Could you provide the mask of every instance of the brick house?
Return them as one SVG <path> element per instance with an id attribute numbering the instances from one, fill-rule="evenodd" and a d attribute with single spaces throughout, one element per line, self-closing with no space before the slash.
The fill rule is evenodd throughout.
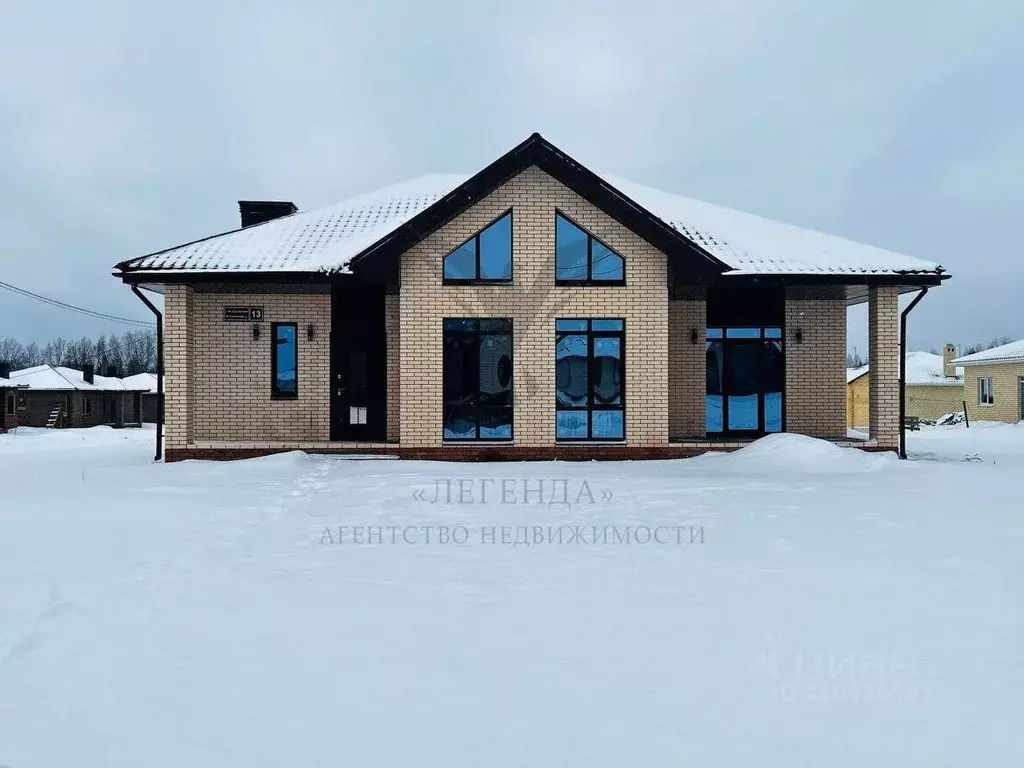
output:
<path id="1" fill-rule="evenodd" d="M 905 415 L 921 419 L 936 419 L 947 414 L 963 411 L 964 389 L 963 368 L 954 366 L 955 345 L 948 344 L 942 356 L 924 351 L 911 351 L 907 353 L 904 385 L 905 393 Z M 867 427 L 870 421 L 870 366 L 864 366 L 847 371 L 847 427 Z"/>
<path id="2" fill-rule="evenodd" d="M 964 368 L 964 393 L 969 419 L 1015 423 L 1024 419 L 1024 339 L 958 358 L 954 362 Z"/>
<path id="3" fill-rule="evenodd" d="M 18 399 L 18 391 L 26 386 L 10 379 L 10 365 L 5 362 L 0 362 L 0 400 L 3 410 L 3 417 L 0 421 L 0 433 L 16 428 L 19 424 L 17 407 Z"/>
<path id="4" fill-rule="evenodd" d="M 140 288 L 163 293 L 162 338 L 166 425 L 166 459 L 240 457 L 294 449 L 445 459 L 630 458 L 692 455 L 713 446 L 729 448 L 770 432 L 791 431 L 846 442 L 846 308 L 868 301 L 872 375 L 870 439 L 862 447 L 893 450 L 899 444 L 898 295 L 939 285 L 948 275 L 935 264 L 595 174 L 536 134 L 472 176 L 428 176 L 318 210 L 298 213 L 292 203 L 240 201 L 243 228 L 119 263 L 114 273 L 159 315 Z"/>
<path id="5" fill-rule="evenodd" d="M 138 410 L 143 388 L 126 385 L 109 370 L 107 376 L 95 375 L 93 365 L 84 365 L 81 370 L 45 364 L 11 372 L 10 379 L 25 387 L 17 392 L 16 407 L 18 422 L 21 426 L 82 428 L 103 425 L 121 426 L 139 422 Z"/>

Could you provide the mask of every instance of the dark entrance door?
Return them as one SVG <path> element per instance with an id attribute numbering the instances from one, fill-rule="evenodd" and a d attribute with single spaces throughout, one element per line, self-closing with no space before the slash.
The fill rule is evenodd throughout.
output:
<path id="1" fill-rule="evenodd" d="M 356 287 L 335 288 L 332 294 L 331 367 L 331 441 L 384 441 L 386 436 L 386 348 L 384 286 L 361 285 Z"/>

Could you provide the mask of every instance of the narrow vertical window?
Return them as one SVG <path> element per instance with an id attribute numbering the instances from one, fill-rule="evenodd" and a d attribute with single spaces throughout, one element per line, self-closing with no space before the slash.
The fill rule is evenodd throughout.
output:
<path id="1" fill-rule="evenodd" d="M 981 377 L 979 380 L 979 405 L 994 405 L 993 379 L 991 377 Z"/>
<path id="2" fill-rule="evenodd" d="M 273 346 L 271 358 L 272 368 L 272 398 L 283 399 L 297 398 L 297 323 L 272 323 L 271 336 Z"/>
<path id="3" fill-rule="evenodd" d="M 512 321 L 507 319 L 444 319 L 443 324 L 443 439 L 448 440 L 511 440 L 513 436 L 513 372 Z"/>
<path id="4" fill-rule="evenodd" d="M 556 284 L 624 284 L 624 258 L 585 230 L 578 226 L 560 213 L 556 213 L 555 230 Z"/>
<path id="5" fill-rule="evenodd" d="M 620 319 L 556 319 L 555 375 L 556 379 L 556 440 L 621 440 L 625 438 L 624 406 L 624 321 Z"/>
<path id="6" fill-rule="evenodd" d="M 6 415 L 13 415 L 15 412 L 15 398 L 14 394 L 8 394 L 6 398 Z"/>
<path id="7" fill-rule="evenodd" d="M 443 278 L 445 283 L 511 282 L 512 278 L 512 212 L 508 211 L 446 256 L 443 262 Z"/>

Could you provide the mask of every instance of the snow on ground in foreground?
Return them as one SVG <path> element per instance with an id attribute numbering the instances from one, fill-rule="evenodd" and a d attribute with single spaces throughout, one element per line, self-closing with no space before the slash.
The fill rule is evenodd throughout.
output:
<path id="1" fill-rule="evenodd" d="M 909 463 L 783 434 L 733 454 L 666 462 L 478 464 L 343 460 L 291 454 L 233 463 L 152 464 L 151 430 L 24 430 L 0 439 L 0 766 L 40 766 L 247 766 L 1015 766 L 1024 764 L 1019 698 L 1024 683 L 1022 589 L 1024 428 L 987 426 L 911 433 Z M 587 544 L 503 545 L 501 527 L 536 526 L 583 525 Z M 647 527 L 663 542 L 592 544 L 591 526 Z M 384 526 L 384 543 L 320 543 L 338 525 Z M 468 544 L 423 542 L 427 526 L 465 526 Z M 538 481 L 550 497 L 555 480 L 565 480 L 571 505 L 536 503 Z M 495 526 L 494 543 L 480 541 L 483 526 Z"/>

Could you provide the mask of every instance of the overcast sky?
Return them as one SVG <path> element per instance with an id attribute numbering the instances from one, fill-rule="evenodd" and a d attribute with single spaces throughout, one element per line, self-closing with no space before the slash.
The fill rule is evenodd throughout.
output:
<path id="1" fill-rule="evenodd" d="M 304 210 L 427 172 L 474 172 L 536 130 L 590 166 L 657 187 L 940 262 L 955 277 L 920 303 L 910 322 L 911 347 L 971 343 L 1000 335 L 1024 337 L 1020 220 L 1024 207 L 1024 45 L 1024 3 L 1014 0 L 899 0 L 748 0 L 556 3 L 551 0 L 390 2 L 96 2 L 0 0 L 0 280 L 113 314 L 149 320 L 149 312 L 109 273 L 114 262 L 238 226 L 237 199 L 293 199 Z M 0 333 L 42 342 L 53 336 L 96 335 L 124 329 L 64 312 L 0 290 Z M 852 309 L 850 345 L 865 350 L 866 312 Z"/>

